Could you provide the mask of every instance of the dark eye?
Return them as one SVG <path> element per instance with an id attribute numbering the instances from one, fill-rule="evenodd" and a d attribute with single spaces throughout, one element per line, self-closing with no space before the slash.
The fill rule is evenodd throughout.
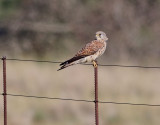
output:
<path id="1" fill-rule="evenodd" d="M 101 36 L 101 34 L 98 35 Z"/>

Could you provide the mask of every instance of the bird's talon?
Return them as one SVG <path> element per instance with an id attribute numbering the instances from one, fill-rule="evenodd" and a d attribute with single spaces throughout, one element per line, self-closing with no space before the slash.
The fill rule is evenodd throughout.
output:
<path id="1" fill-rule="evenodd" d="M 93 62 L 93 66 L 96 68 L 98 66 L 96 62 L 94 60 Z"/>

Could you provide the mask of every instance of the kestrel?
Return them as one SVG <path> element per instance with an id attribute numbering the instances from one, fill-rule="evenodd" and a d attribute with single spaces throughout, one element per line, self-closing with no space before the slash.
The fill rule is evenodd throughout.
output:
<path id="1" fill-rule="evenodd" d="M 107 37 L 105 33 L 101 31 L 96 32 L 96 36 L 95 34 L 96 39 L 85 45 L 86 46 L 81 49 L 81 51 L 80 49 L 74 57 L 60 64 L 61 67 L 57 71 L 61 70 L 69 66 L 82 63 L 91 62 L 92 62 L 94 67 L 97 67 L 96 59 L 104 53 L 106 49 L 107 43 L 108 38 Z"/>

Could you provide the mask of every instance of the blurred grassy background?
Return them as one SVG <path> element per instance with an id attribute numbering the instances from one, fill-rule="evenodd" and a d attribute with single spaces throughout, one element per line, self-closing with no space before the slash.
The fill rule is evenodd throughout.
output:
<path id="1" fill-rule="evenodd" d="M 148 65 L 159 65 L 160 43 L 160 0 L 78 0 L 80 1 L 71 0 L 0 0 L 0 50 L 1 56 L 5 55 L 9 58 L 36 59 L 42 60 L 63 61 L 71 57 L 85 44 L 94 38 L 95 32 L 99 30 L 105 31 L 109 39 L 106 53 L 99 59 L 99 63 L 104 64 Z M 68 98 L 83 99 L 93 100 L 94 96 L 93 71 L 92 66 L 77 65 L 61 71 L 57 73 L 58 64 L 22 62 L 7 61 L 7 73 L 8 93 L 43 96 Z M 94 124 L 94 104 L 90 103 L 81 103 L 64 101 L 35 99 L 28 98 L 14 97 L 8 96 L 8 121 L 9 125 L 49 125 L 53 124 L 60 125 L 89 125 Z M 159 77 L 160 71 L 156 69 L 139 69 L 104 67 L 99 67 L 99 97 L 101 101 L 111 101 L 126 102 L 141 103 L 160 104 L 159 96 L 160 92 L 160 79 Z M 159 108 L 152 107 L 100 104 L 100 124 L 104 125 L 108 124 L 113 125 L 155 125 L 160 124 L 159 116 L 160 112 Z M 2 112 L 2 104 L 0 104 L 0 112 Z M 3 117 L 1 114 L 0 121 L 3 122 Z M 2 93 L 2 86 L 0 90 Z"/>

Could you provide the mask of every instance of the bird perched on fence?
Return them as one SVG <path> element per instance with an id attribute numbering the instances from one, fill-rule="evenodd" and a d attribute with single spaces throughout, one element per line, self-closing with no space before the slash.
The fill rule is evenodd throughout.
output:
<path id="1" fill-rule="evenodd" d="M 107 43 L 108 38 L 107 37 L 105 33 L 101 31 L 96 32 L 96 36 L 95 34 L 96 39 L 85 45 L 82 49 L 78 51 L 76 55 L 72 58 L 60 64 L 61 67 L 57 71 L 61 70 L 69 66 L 82 63 L 91 62 L 92 62 L 94 67 L 97 67 L 96 59 L 104 53 L 106 49 Z"/>

